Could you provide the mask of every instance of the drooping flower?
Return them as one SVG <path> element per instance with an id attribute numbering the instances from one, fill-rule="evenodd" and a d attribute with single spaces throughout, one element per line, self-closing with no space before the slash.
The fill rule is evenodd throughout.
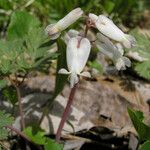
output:
<path id="1" fill-rule="evenodd" d="M 108 38 L 103 35 L 99 33 L 97 34 L 98 40 L 97 42 L 96 40 L 96 45 L 99 50 L 104 54 L 108 56 L 114 63 L 117 69 L 118 70 L 122 70 L 126 69 L 126 66 L 129 67 L 131 66 L 131 62 L 127 57 L 123 56 L 124 54 L 124 52 L 121 45 L 119 43 L 115 44 L 112 43 Z"/>
<path id="2" fill-rule="evenodd" d="M 58 73 L 65 74 L 70 74 L 70 81 L 71 89 L 79 80 L 78 75 L 89 77 L 90 77 L 90 73 L 88 72 L 82 72 L 85 66 L 90 53 L 91 45 L 88 39 L 86 38 L 79 37 L 75 37 L 70 39 L 67 45 L 66 58 L 67 56 L 67 64 L 68 70 L 64 69 L 65 68 L 60 69 Z"/>
<path id="3" fill-rule="evenodd" d="M 68 43 L 70 39 L 74 37 L 78 37 L 79 36 L 79 32 L 77 30 L 71 29 L 62 37 L 62 38 L 66 44 Z"/>
<path id="4" fill-rule="evenodd" d="M 83 12 L 81 9 L 82 8 L 77 8 L 73 10 L 69 13 L 63 18 L 57 22 L 58 23 L 48 25 L 45 30 L 47 34 L 52 38 L 50 39 L 55 39 L 59 37 L 62 31 L 69 27 L 69 26 L 75 22 L 82 16 Z"/>
<path id="5" fill-rule="evenodd" d="M 98 15 L 93 14 L 89 14 L 89 17 L 94 26 L 104 35 L 111 39 L 121 43 L 124 47 L 129 48 L 130 48 L 135 45 L 135 38 L 132 36 L 124 33 L 113 23 L 114 22 L 105 16 L 103 15 L 96 16 Z"/>

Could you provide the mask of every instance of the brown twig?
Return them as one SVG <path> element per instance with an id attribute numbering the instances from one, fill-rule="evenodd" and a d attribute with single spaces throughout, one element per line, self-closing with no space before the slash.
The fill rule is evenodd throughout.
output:
<path id="1" fill-rule="evenodd" d="M 27 136 L 17 129 L 12 126 L 8 125 L 5 125 L 7 126 L 3 126 L 5 127 L 16 133 L 16 134 L 20 136 L 26 140 L 30 142 L 32 141 L 27 137 Z"/>
<path id="2" fill-rule="evenodd" d="M 78 83 L 76 84 L 75 84 L 73 88 L 71 90 L 67 104 L 62 116 L 62 118 L 57 131 L 55 140 L 58 142 L 60 141 L 61 133 L 65 123 L 68 117 L 70 112 L 71 106 L 73 102 L 74 97 Z"/>

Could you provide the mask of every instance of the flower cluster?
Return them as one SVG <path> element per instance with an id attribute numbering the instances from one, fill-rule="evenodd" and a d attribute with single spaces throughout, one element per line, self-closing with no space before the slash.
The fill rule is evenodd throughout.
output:
<path id="1" fill-rule="evenodd" d="M 94 14 L 90 13 L 88 16 L 86 27 L 87 27 L 85 32 L 86 34 L 87 33 L 87 29 L 92 28 L 97 28 L 99 32 L 97 33 L 95 43 L 96 47 L 103 53 L 109 57 L 114 63 L 117 69 L 117 70 L 126 69 L 126 67 L 130 67 L 131 66 L 131 62 L 128 58 L 124 56 L 124 52 L 123 48 L 130 48 L 135 45 L 135 38 L 130 35 L 124 33 L 114 24 L 112 20 L 103 15 L 98 16 Z M 63 68 L 59 70 L 59 73 L 64 74 L 69 74 L 70 76 L 70 83 L 72 88 L 79 80 L 79 75 L 82 76 L 90 77 L 90 73 L 88 72 L 83 72 L 83 70 L 85 66 L 89 56 L 91 48 L 91 43 L 84 33 L 84 36 L 77 31 L 75 30 L 70 30 L 62 37 L 67 46 L 67 48 L 66 53 L 68 70 L 67 70 Z M 61 32 L 68 28 L 68 27 L 74 23 L 80 18 L 83 16 L 83 12 L 81 8 L 77 8 L 73 10 L 63 18 L 56 23 L 55 24 L 51 24 L 46 27 L 46 32 L 50 37 L 52 39 L 56 39 L 60 36 Z"/>

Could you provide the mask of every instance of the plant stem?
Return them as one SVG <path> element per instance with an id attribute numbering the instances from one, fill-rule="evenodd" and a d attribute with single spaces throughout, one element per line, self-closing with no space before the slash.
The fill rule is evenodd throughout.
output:
<path id="1" fill-rule="evenodd" d="M 19 86 L 17 86 L 15 85 L 16 90 L 17 94 L 18 102 L 19 108 L 20 118 L 21 116 L 20 122 L 21 126 L 21 130 L 25 128 L 24 114 L 22 105 L 21 100 L 21 96 Z"/>
<path id="2" fill-rule="evenodd" d="M 68 117 L 70 112 L 71 106 L 72 105 L 76 90 L 78 84 L 79 83 L 75 84 L 73 88 L 71 90 L 67 104 L 62 116 L 62 118 L 57 131 L 55 140 L 58 142 L 60 141 L 61 133 L 65 123 Z"/>
<path id="3" fill-rule="evenodd" d="M 26 140 L 30 142 L 32 141 L 27 137 L 27 136 L 17 129 L 12 126 L 8 125 L 5 126 L 5 127 L 11 130 L 12 131 L 13 131 L 18 135 L 19 135 Z"/>
<path id="4" fill-rule="evenodd" d="M 9 79 L 11 83 L 15 88 L 17 93 L 17 96 L 19 108 L 20 119 L 21 118 L 20 120 L 21 130 L 25 128 L 25 124 L 24 117 L 23 109 L 22 105 L 21 100 L 20 85 L 19 84 L 18 85 L 16 81 L 15 83 L 11 78 L 10 76 Z M 15 75 L 16 79 L 17 82 L 18 80 L 17 79 L 17 75 Z"/>

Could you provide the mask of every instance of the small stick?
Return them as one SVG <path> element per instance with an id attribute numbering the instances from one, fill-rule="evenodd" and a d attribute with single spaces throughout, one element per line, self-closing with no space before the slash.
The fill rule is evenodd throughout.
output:
<path id="1" fill-rule="evenodd" d="M 18 135 L 19 135 L 26 140 L 30 142 L 32 141 L 27 137 L 27 136 L 17 129 L 12 126 L 8 125 L 7 125 L 3 127 L 10 129 L 12 131 L 13 131 Z"/>
<path id="2" fill-rule="evenodd" d="M 65 123 L 68 117 L 70 112 L 71 106 L 72 105 L 76 90 L 78 82 L 77 84 L 75 84 L 73 88 L 71 90 L 67 104 L 62 116 L 62 118 L 57 131 L 55 140 L 58 142 L 60 141 L 61 133 Z"/>

